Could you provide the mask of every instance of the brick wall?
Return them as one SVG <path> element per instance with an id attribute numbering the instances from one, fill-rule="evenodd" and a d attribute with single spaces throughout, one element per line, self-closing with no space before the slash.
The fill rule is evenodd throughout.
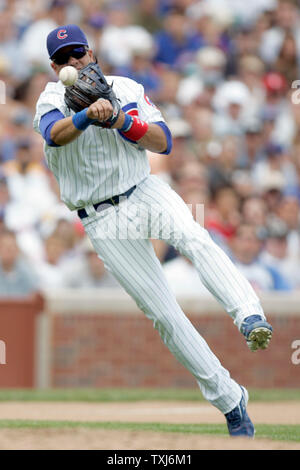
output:
<path id="1" fill-rule="evenodd" d="M 52 311 L 51 355 L 50 368 L 50 385 L 58 387 L 179 387 L 185 388 L 195 387 L 195 379 L 171 354 L 163 343 L 157 331 L 153 329 L 152 324 L 139 310 L 117 312 L 118 308 L 105 311 L 102 306 L 100 310 L 80 312 L 80 305 L 73 313 L 67 310 L 59 313 Z M 275 329 L 270 349 L 253 353 L 247 347 L 244 339 L 227 314 L 212 306 L 207 313 L 184 310 L 187 315 L 225 367 L 229 370 L 235 380 L 250 387 L 268 388 L 281 387 L 300 387 L 300 365 L 294 365 L 291 360 L 293 350 L 291 344 L 296 339 L 300 339 L 300 313 L 287 313 L 276 310 L 274 314 L 268 312 L 268 318 Z"/>
<path id="2" fill-rule="evenodd" d="M 5 347 L 5 357 L 0 357 L 0 388 L 15 388 L 13 387 L 31 388 L 35 386 L 36 358 L 38 352 L 36 348 L 36 334 L 37 320 L 44 307 L 44 299 L 38 294 L 28 296 L 16 299 L 9 298 L 0 300 L 0 341 Z"/>

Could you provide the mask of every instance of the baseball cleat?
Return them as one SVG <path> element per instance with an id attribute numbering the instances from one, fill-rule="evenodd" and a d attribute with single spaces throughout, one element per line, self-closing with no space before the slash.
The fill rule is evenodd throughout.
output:
<path id="1" fill-rule="evenodd" d="M 242 391 L 242 397 L 238 405 L 231 411 L 225 415 L 227 421 L 227 425 L 230 436 L 235 437 L 242 437 L 253 438 L 255 433 L 254 426 L 250 418 L 247 413 L 246 407 L 249 399 L 247 390 L 243 387 L 241 387 Z"/>
<path id="2" fill-rule="evenodd" d="M 247 344 L 251 351 L 256 351 L 259 349 L 266 349 L 271 339 L 273 330 L 271 325 L 259 315 L 252 315 L 244 319 L 240 329 L 241 333 L 246 337 Z"/>

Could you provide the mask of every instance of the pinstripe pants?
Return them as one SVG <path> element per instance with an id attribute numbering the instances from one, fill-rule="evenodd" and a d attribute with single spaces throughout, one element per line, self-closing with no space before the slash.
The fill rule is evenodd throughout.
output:
<path id="1" fill-rule="evenodd" d="M 200 224 L 196 223 L 189 209 L 177 193 L 155 175 L 148 175 L 137 187 L 130 197 L 115 207 L 111 206 L 98 214 L 91 204 L 85 207 L 89 217 L 82 220 L 86 232 L 99 256 L 103 261 L 106 267 L 117 279 L 138 306 L 153 323 L 165 344 L 171 352 L 194 376 L 204 397 L 223 413 L 231 411 L 241 399 L 241 389 L 210 349 L 205 341 L 184 314 L 166 281 L 162 267 L 156 256 L 149 238 L 163 239 L 192 261 L 203 283 L 229 314 L 239 329 L 244 318 L 252 314 L 264 315 L 257 296 L 248 282 L 239 272 L 224 252 L 213 242 L 208 233 Z"/>

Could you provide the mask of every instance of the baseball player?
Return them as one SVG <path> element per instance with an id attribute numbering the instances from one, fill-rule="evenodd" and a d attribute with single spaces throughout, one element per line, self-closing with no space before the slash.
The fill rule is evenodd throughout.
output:
<path id="1" fill-rule="evenodd" d="M 161 265 L 155 254 L 150 238 L 165 240 L 193 262 L 203 283 L 229 314 L 252 350 L 266 349 L 272 334 L 272 328 L 267 322 L 258 298 L 246 279 L 241 275 L 225 254 L 211 239 L 207 231 L 193 219 L 191 212 L 180 197 L 164 182 L 150 173 L 146 149 L 164 155 L 170 154 L 172 144 L 172 136 L 158 108 L 148 100 L 141 85 L 128 78 L 112 76 L 104 77 L 82 30 L 76 25 L 66 25 L 55 29 L 48 35 L 47 46 L 52 68 L 58 74 L 64 66 L 74 67 L 79 73 L 78 80 L 66 89 L 61 81 L 48 83 L 37 103 L 33 128 L 43 136 L 46 159 L 59 184 L 62 199 L 69 209 L 77 212 L 96 251 L 106 266 L 152 322 L 169 350 L 194 376 L 204 397 L 225 415 L 230 436 L 254 436 L 254 427 L 246 411 L 248 396 L 247 390 L 235 382 L 182 311 L 166 281 Z"/>

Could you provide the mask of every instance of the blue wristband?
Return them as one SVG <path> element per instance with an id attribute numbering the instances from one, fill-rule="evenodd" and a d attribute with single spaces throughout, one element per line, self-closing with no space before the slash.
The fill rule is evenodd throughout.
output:
<path id="1" fill-rule="evenodd" d="M 85 130 L 88 126 L 94 122 L 98 121 L 97 120 L 88 118 L 87 115 L 87 109 L 89 108 L 86 108 L 81 111 L 76 113 L 72 118 L 73 125 L 79 130 Z"/>
<path id="2" fill-rule="evenodd" d="M 133 121 L 133 117 L 130 115 L 125 113 L 125 119 L 123 125 L 121 129 L 118 129 L 122 132 L 127 132 L 131 128 Z"/>

